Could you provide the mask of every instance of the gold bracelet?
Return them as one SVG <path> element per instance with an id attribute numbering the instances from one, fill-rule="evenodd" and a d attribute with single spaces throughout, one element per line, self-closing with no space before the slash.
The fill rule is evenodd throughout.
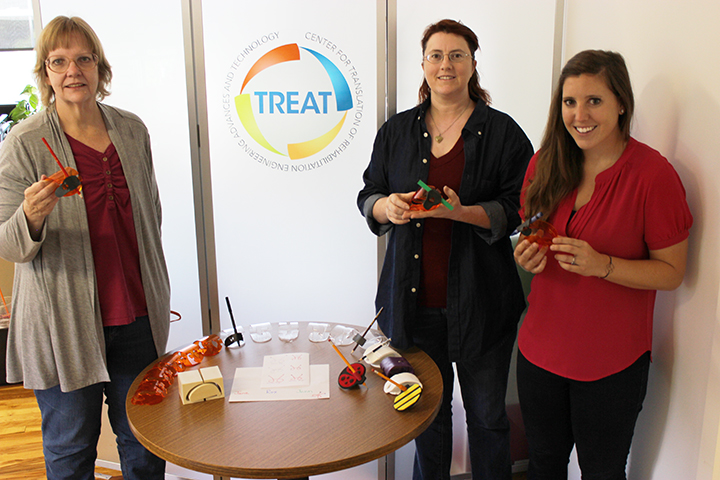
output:
<path id="1" fill-rule="evenodd" d="M 609 262 L 606 266 L 606 275 L 602 277 L 599 278 L 603 279 L 606 279 L 614 270 L 614 266 L 612 260 L 612 256 L 608 255 L 609 259 Z"/>

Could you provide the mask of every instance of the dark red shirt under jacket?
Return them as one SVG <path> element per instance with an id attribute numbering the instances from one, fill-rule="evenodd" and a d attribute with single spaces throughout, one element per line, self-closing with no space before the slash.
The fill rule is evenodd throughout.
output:
<path id="1" fill-rule="evenodd" d="M 447 304 L 447 295 L 448 273 L 451 245 L 453 222 L 447 219 L 427 218 L 423 232 L 422 245 L 422 255 L 420 305 L 431 308 L 445 308 Z M 431 154 L 429 171 L 427 184 L 433 186 L 442 192 L 445 185 L 459 193 L 465 162 L 462 135 L 450 152 L 438 158 Z"/>
<path id="2" fill-rule="evenodd" d="M 116 326 L 131 324 L 137 317 L 147 315 L 146 301 L 140 271 L 138 247 L 129 190 L 118 154 L 112 143 L 104 152 L 99 152 L 67 135 L 82 181 L 82 191 L 87 213 L 90 238 L 94 261 L 100 306 L 104 326 Z"/>

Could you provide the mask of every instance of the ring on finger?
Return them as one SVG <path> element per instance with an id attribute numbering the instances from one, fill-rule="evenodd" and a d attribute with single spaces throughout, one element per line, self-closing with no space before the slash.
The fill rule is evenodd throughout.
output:
<path id="1" fill-rule="evenodd" d="M 571 265 L 576 265 L 576 258 L 574 255 L 571 263 Z"/>

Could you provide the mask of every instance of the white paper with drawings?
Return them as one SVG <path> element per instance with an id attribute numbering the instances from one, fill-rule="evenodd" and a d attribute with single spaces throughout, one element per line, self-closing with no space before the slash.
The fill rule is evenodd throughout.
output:
<path id="1" fill-rule="evenodd" d="M 261 384 L 261 388 L 269 388 L 299 386 L 306 386 L 310 385 L 309 353 L 292 353 L 288 354 L 270 355 L 264 357 Z"/>
<path id="2" fill-rule="evenodd" d="M 264 367 L 236 368 L 229 402 L 269 401 L 325 399 L 329 398 L 329 365 L 324 363 L 319 365 L 310 365 L 310 384 L 306 386 L 291 386 L 264 388 L 260 385 Z"/>

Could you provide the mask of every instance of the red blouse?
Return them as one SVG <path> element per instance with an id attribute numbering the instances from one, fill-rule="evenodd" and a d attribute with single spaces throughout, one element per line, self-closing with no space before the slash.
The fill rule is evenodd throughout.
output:
<path id="1" fill-rule="evenodd" d="M 99 152 L 67 135 L 82 181 L 82 191 L 87 213 L 89 232 L 94 261 L 100 307 L 104 326 L 126 325 L 132 323 L 136 317 L 147 315 L 147 308 L 140 270 L 138 246 L 133 218 L 130 194 L 118 153 L 112 143 L 104 152 Z"/>
<path id="2" fill-rule="evenodd" d="M 528 311 L 519 333 L 519 347 L 525 357 L 535 365 L 561 376 L 582 381 L 594 381 L 625 369 L 644 353 L 651 350 L 653 315 L 656 291 L 629 288 L 595 277 L 586 277 L 563 270 L 550 252 L 546 268 L 532 280 Z M 597 175 L 595 189 L 589 202 L 571 216 L 578 190 L 570 194 L 547 219 L 557 230 L 560 235 L 585 240 L 598 252 L 625 259 L 648 259 L 650 250 L 667 248 L 688 238 L 693 219 L 687 204 L 681 180 L 670 163 L 656 151 L 631 138 L 625 151 L 613 166 Z M 526 174 L 524 190 L 535 171 L 536 154 L 531 161 Z"/>

